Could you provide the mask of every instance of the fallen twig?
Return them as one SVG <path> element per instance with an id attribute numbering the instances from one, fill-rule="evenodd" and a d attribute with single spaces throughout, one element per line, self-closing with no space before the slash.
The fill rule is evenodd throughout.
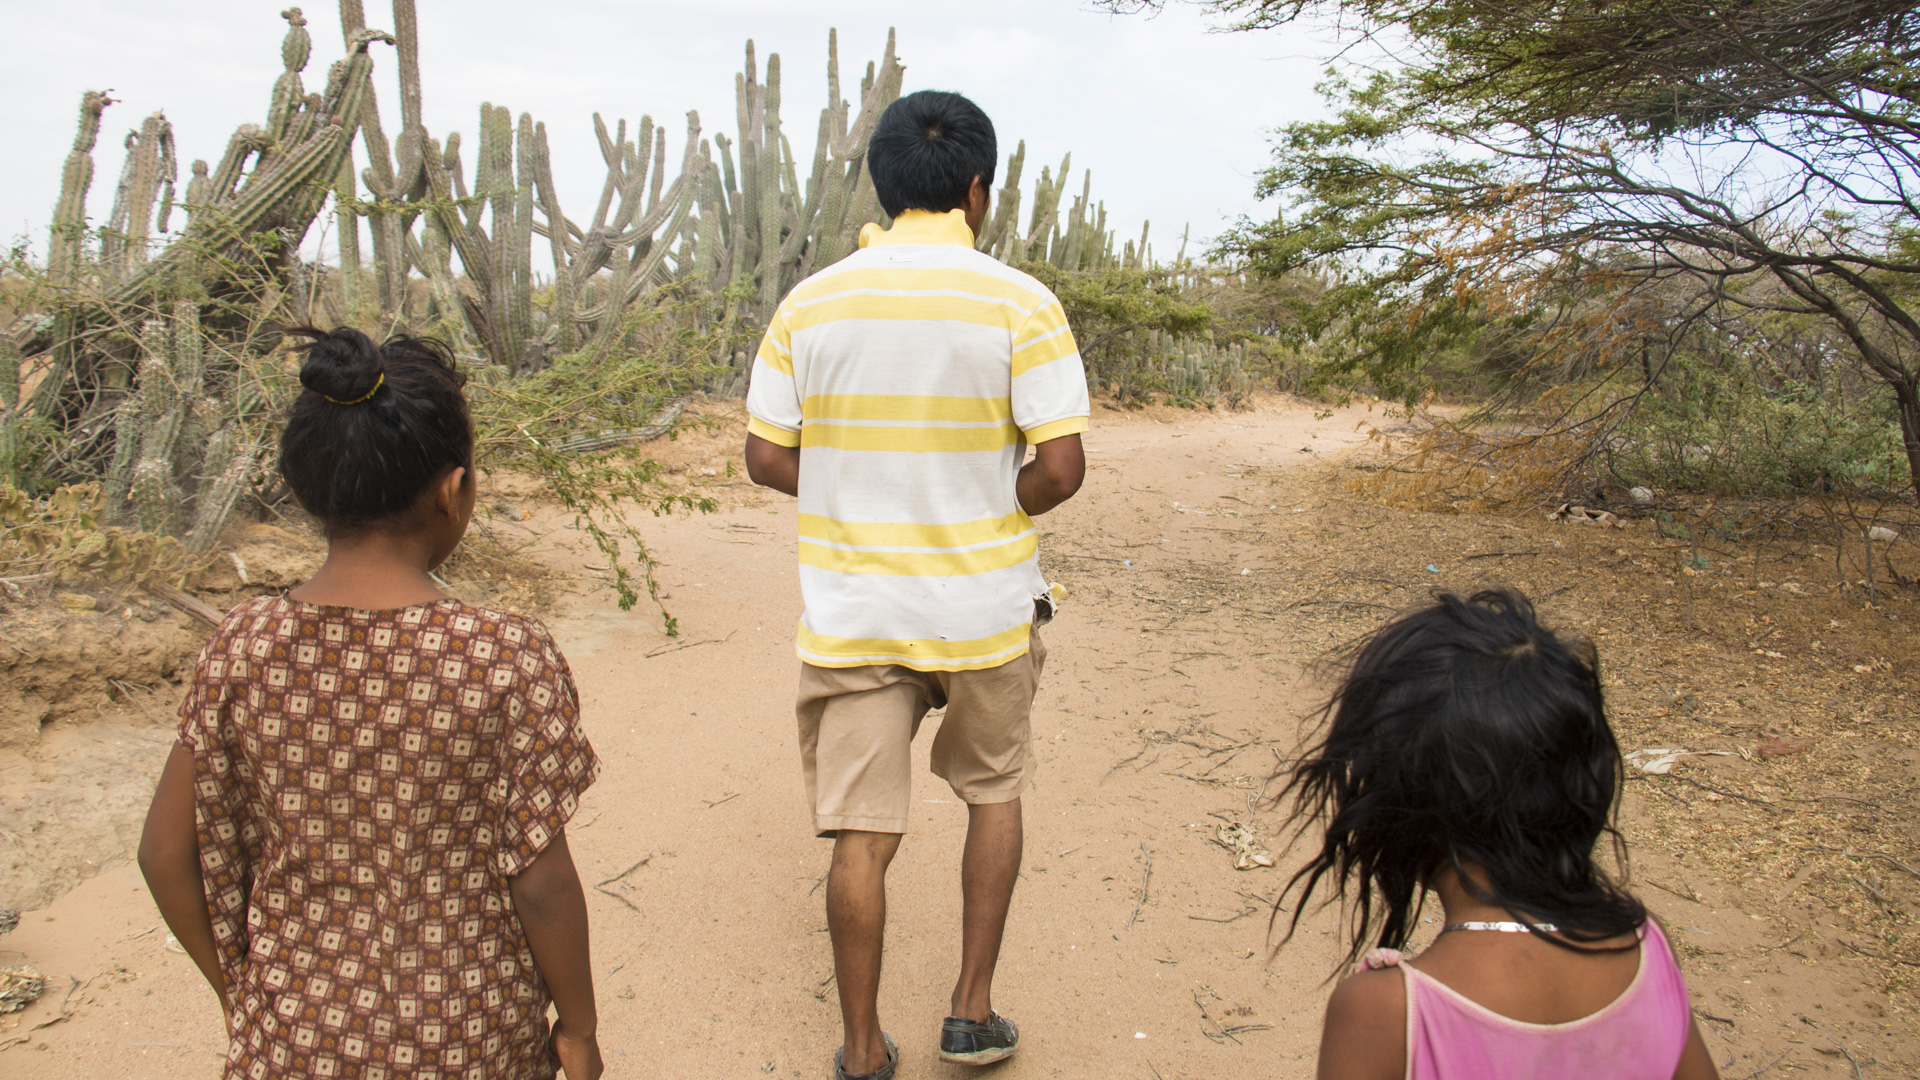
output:
<path id="1" fill-rule="evenodd" d="M 595 890 L 616 899 L 637 912 L 642 910 L 630 900 L 620 893 L 607 889 L 606 886 L 619 881 L 636 870 L 649 863 L 654 856 L 654 852 L 649 854 L 619 873 L 595 884 Z"/>
<path id="2" fill-rule="evenodd" d="M 1776 951 L 1784 949 L 1798 942 L 1804 938 L 1806 932 L 1802 931 L 1790 939 L 1778 945 L 1768 946 L 1764 946 L 1762 951 Z"/>
<path id="3" fill-rule="evenodd" d="M 738 631 L 731 632 L 724 638 L 688 642 L 663 646 L 645 654 L 643 658 L 651 658 L 691 648 L 709 644 L 720 644 L 728 642 Z"/>
<path id="4" fill-rule="evenodd" d="M 1843 939 L 1836 938 L 1842 946 L 1859 955 L 1886 962 L 1907 966 L 1920 967 L 1920 960 L 1913 960 L 1869 951 L 1860 948 Z"/>
<path id="5" fill-rule="evenodd" d="M 146 590 L 153 595 L 197 617 L 216 628 L 224 622 L 224 615 L 206 603 L 180 590 L 161 583 L 153 583 L 145 586 Z"/>
<path id="6" fill-rule="evenodd" d="M 1463 561 L 1471 561 L 1492 558 L 1530 556 L 1539 554 L 1539 550 L 1528 550 L 1524 551 L 1505 551 L 1470 554 L 1463 557 Z"/>
<path id="7" fill-rule="evenodd" d="M 1233 922 L 1252 914 L 1254 909 L 1246 909 L 1226 918 L 1216 918 L 1204 916 L 1189 915 L 1188 919 L 1196 921 L 1204 921 L 1224 924 Z"/>
<path id="8" fill-rule="evenodd" d="M 1683 892 L 1651 879 L 1645 879 L 1647 884 L 1683 899 L 1696 903 L 1702 902 L 1700 897 L 1689 888 L 1689 892 Z"/>
<path id="9" fill-rule="evenodd" d="M 1920 871 L 1885 852 L 1875 852 L 1859 853 L 1852 850 L 1813 845 L 1807 845 L 1805 849 L 1809 850 L 1841 854 L 1847 857 L 1857 859 L 1880 859 L 1920 879 Z"/>
<path id="10" fill-rule="evenodd" d="M 1199 1008 L 1203 1019 L 1214 1026 L 1215 1031 L 1208 1031 L 1203 1028 L 1202 1033 L 1216 1043 L 1223 1043 L 1230 1040 L 1237 1044 L 1242 1044 L 1237 1035 L 1255 1031 L 1272 1030 L 1273 1024 L 1263 1022 L 1229 1026 L 1221 1024 L 1218 1019 L 1213 1017 L 1197 990 L 1192 997 Z"/>
<path id="11" fill-rule="evenodd" d="M 706 802 L 707 808 L 711 809 L 717 806 L 738 798 L 740 793 L 728 794 L 717 800 Z"/>
<path id="12" fill-rule="evenodd" d="M 1742 1080 L 1753 1080 L 1772 1069 L 1787 1057 L 1791 1051 L 1784 1052 L 1766 1065 L 1749 1074 Z"/>
<path id="13" fill-rule="evenodd" d="M 1115 763 L 1102 777 L 1096 786 L 1100 785 L 1121 767 L 1141 758 L 1154 742 L 1150 738 L 1144 740 L 1141 749 L 1134 755 Z"/>
<path id="14" fill-rule="evenodd" d="M 1147 898 L 1152 866 L 1152 855 L 1142 840 L 1139 845 L 1145 859 L 1145 864 L 1139 894 L 1135 906 L 1127 924 L 1127 929 L 1130 930 L 1137 920 Z"/>
<path id="15" fill-rule="evenodd" d="M 1891 907 L 1887 897 L 1874 885 L 1863 879 L 1849 876 L 1849 880 L 1863 888 L 1875 901 L 1884 907 Z"/>
<path id="16" fill-rule="evenodd" d="M 1306 600 L 1296 601 L 1286 605 L 1290 610 L 1309 606 L 1324 606 L 1353 607 L 1395 611 L 1401 610 L 1391 605 L 1361 601 L 1326 599 L 1328 600 Z"/>
<path id="17" fill-rule="evenodd" d="M 1732 798 L 1766 808 L 1771 812 L 1779 812 L 1779 808 L 1769 802 L 1713 786 L 1676 773 L 1666 773 L 1664 774 L 1644 774 L 1650 776 L 1657 776 L 1680 781 L 1696 788 L 1728 798 Z"/>
<path id="18" fill-rule="evenodd" d="M 1207 786 L 1218 787 L 1231 787 L 1236 785 L 1228 781 L 1216 779 L 1204 776 L 1193 776 L 1176 772 L 1165 774 L 1170 777 L 1181 779 Z"/>
<path id="19" fill-rule="evenodd" d="M 1846 1058 L 1852 1067 L 1854 1080 L 1861 1080 L 1864 1076 L 1862 1065 L 1845 1047 L 1836 1040 L 1829 1038 L 1836 1051 L 1830 1051 L 1820 1048 L 1816 1048 L 1820 1053 L 1832 1055 L 1836 1052 Z"/>
<path id="20" fill-rule="evenodd" d="M 1692 1010 L 1695 1015 L 1702 1019 L 1725 1024 L 1731 1027 L 1737 1026 L 1734 1020 L 1708 1013 L 1695 1006 Z"/>

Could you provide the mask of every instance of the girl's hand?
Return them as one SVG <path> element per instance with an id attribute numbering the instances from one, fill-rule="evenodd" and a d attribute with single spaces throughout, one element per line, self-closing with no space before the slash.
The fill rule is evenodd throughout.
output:
<path id="1" fill-rule="evenodd" d="M 566 1080 L 597 1080 L 605 1070 L 596 1035 L 576 1036 L 557 1021 L 552 1032 L 552 1045 L 565 1073 Z"/>

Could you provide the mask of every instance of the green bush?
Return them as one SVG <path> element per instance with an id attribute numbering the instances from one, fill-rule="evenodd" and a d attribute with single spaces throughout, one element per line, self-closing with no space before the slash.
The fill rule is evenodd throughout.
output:
<path id="1" fill-rule="evenodd" d="M 1624 483 L 1716 494 L 1780 497 L 1814 493 L 1890 494 L 1906 486 L 1908 472 L 1897 421 L 1886 394 L 1844 386 L 1836 376 L 1820 382 L 1784 377 L 1767 378 L 1768 371 L 1743 364 L 1720 365 L 1691 356 L 1673 360 L 1658 382 L 1636 402 L 1606 447 L 1607 467 Z"/>

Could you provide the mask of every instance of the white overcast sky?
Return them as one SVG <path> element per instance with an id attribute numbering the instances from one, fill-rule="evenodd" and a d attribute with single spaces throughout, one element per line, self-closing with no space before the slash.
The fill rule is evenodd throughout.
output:
<path id="1" fill-rule="evenodd" d="M 592 112 L 633 121 L 648 113 L 669 127 L 669 161 L 678 162 L 686 110 L 699 109 L 705 133 L 736 128 L 733 83 L 749 37 L 761 56 L 781 53 L 784 70 L 782 118 L 804 173 L 824 99 L 828 28 L 838 27 L 845 97 L 857 98 L 859 76 L 895 26 L 908 88 L 966 92 L 994 118 L 1004 153 L 1027 141 L 1026 204 L 1040 166 L 1073 152 L 1073 188 L 1091 167 L 1095 193 L 1124 237 L 1151 219 L 1157 255 L 1171 256 L 1180 227 L 1191 222 L 1195 238 L 1210 236 L 1238 215 L 1271 213 L 1251 197 L 1271 128 L 1321 111 L 1313 89 L 1333 49 L 1329 39 L 1305 31 L 1211 34 L 1202 15 L 1177 7 L 1155 18 L 1110 16 L 1078 0 L 986 0 L 940 5 L 854 0 L 804 4 L 740 0 L 671 5 L 591 0 L 509 3 L 502 0 L 418 0 L 426 123 L 436 138 L 461 130 L 470 169 L 477 107 L 486 100 L 547 123 L 563 205 L 577 221 L 597 198 L 604 175 L 591 125 Z M 262 120 L 280 63 L 283 0 L 196 0 L 182 5 L 128 0 L 0 0 L 13 50 L 0 71 L 0 131 L 8 167 L 0 171 L 0 241 L 24 237 L 40 258 L 80 95 L 87 89 L 110 89 L 117 101 L 105 114 L 88 208 L 96 224 L 109 214 L 126 132 L 157 109 L 175 125 L 182 190 L 194 157 L 216 161 L 237 124 Z M 335 4 L 319 0 L 305 9 L 316 47 L 303 77 L 310 92 L 324 89 L 327 66 L 343 52 Z M 390 134 L 399 128 L 393 52 L 373 46 L 382 114 Z M 366 0 L 369 25 L 390 28 L 390 8 L 381 0 Z"/>

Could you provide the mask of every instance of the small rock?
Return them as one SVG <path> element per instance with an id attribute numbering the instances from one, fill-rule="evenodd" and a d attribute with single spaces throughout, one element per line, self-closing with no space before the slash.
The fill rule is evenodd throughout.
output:
<path id="1" fill-rule="evenodd" d="M 1868 538 L 1874 542 L 1885 543 L 1890 543 L 1898 539 L 1898 531 L 1882 526 L 1874 526 L 1867 531 Z"/>
<path id="2" fill-rule="evenodd" d="M 98 602 L 96 598 L 85 593 L 69 592 L 55 593 L 56 602 L 63 608 L 76 613 L 91 612 L 97 610 Z"/>
<path id="3" fill-rule="evenodd" d="M 1632 502 L 1637 505 L 1643 505 L 1650 504 L 1654 498 L 1654 494 L 1651 489 L 1641 486 L 1635 486 L 1629 489 L 1629 495 Z"/>

